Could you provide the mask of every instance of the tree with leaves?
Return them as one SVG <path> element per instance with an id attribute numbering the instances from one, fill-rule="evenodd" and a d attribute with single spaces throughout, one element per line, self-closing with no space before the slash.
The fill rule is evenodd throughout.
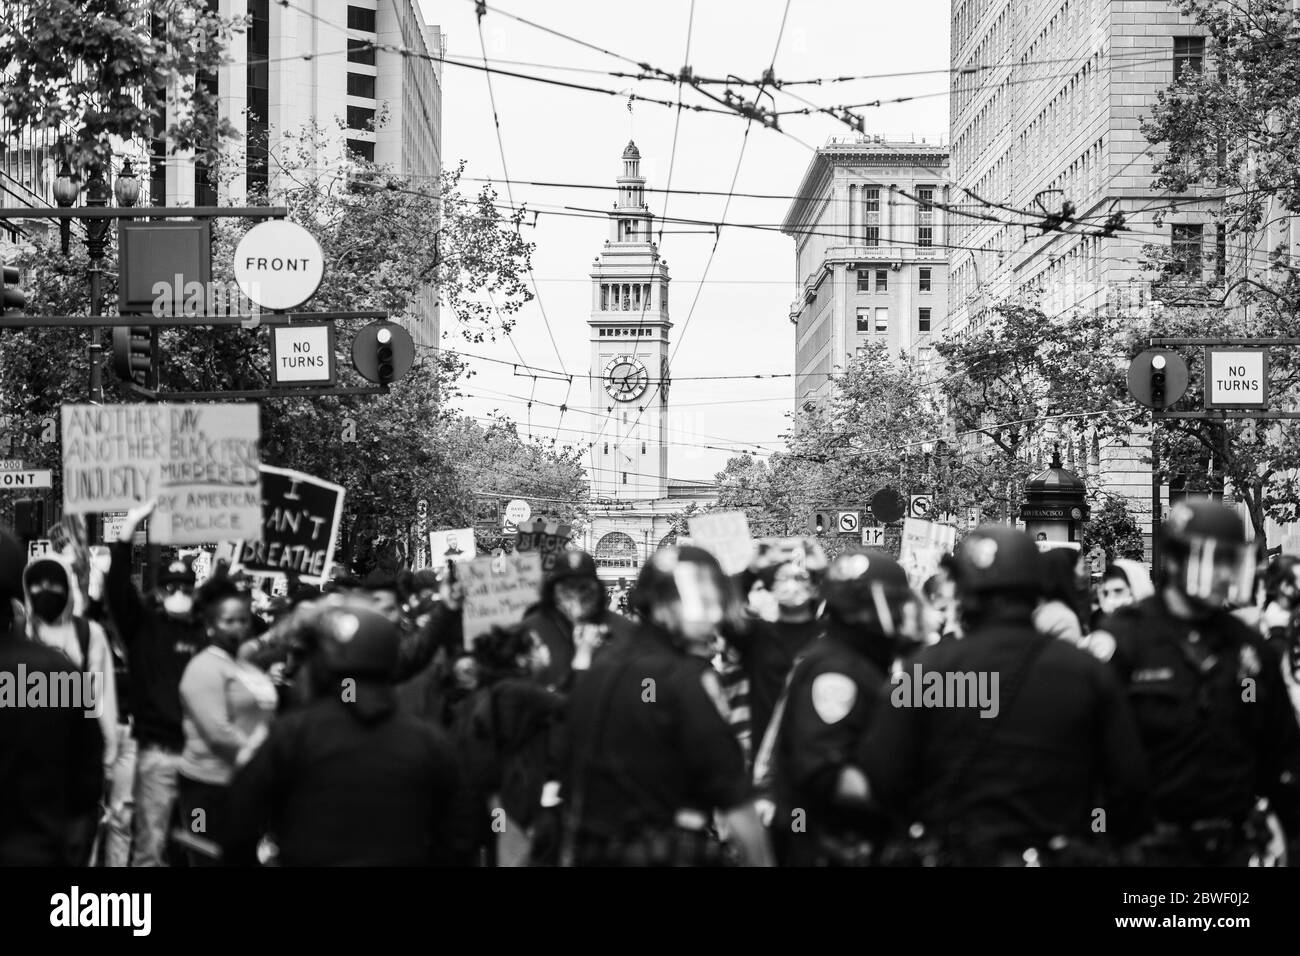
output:
<path id="1" fill-rule="evenodd" d="M 110 164 L 115 142 L 145 142 L 165 136 L 172 151 L 195 150 L 211 167 L 238 133 L 228 119 L 221 116 L 217 91 L 198 80 L 232 61 L 232 39 L 246 29 L 246 20 L 219 16 L 200 0 L 19 0 L 7 4 L 4 29 L 0 31 L 0 72 L 3 76 L 5 113 L 15 135 L 47 129 L 57 136 L 74 173 Z"/>

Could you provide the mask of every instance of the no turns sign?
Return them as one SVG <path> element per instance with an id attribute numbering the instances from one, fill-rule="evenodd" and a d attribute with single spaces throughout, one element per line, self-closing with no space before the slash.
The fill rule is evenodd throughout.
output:
<path id="1" fill-rule="evenodd" d="M 1206 389 L 1205 408 L 1267 408 L 1268 353 L 1262 349 L 1228 349 L 1206 348 Z"/>

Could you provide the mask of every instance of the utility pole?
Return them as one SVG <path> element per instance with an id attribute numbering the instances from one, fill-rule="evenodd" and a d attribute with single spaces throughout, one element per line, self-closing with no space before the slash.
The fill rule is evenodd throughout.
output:
<path id="1" fill-rule="evenodd" d="M 93 318 L 101 315 L 102 275 L 102 264 L 110 219 L 90 219 L 88 223 L 88 249 L 91 260 L 90 277 L 90 313 Z M 98 326 L 92 326 L 89 350 L 89 401 L 93 404 L 103 404 L 102 362 L 103 352 L 102 336 L 104 331 Z M 87 186 L 87 205 L 91 207 L 107 207 L 110 189 L 101 166 L 96 165 L 92 170 Z"/>

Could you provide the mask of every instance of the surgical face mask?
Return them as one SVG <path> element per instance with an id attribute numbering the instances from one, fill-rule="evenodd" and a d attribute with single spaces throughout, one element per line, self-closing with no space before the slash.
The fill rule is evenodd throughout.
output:
<path id="1" fill-rule="evenodd" d="M 807 574 L 796 568 L 788 565 L 777 572 L 773 585 L 772 591 L 778 604 L 783 608 L 792 609 L 804 607 L 813 600 L 811 580 Z"/>
<path id="2" fill-rule="evenodd" d="M 169 615 L 176 617 L 184 617 L 191 613 L 193 606 L 193 599 L 192 595 L 183 591 L 176 591 L 166 595 L 162 603 L 165 610 Z"/>
<path id="3" fill-rule="evenodd" d="M 41 620 L 50 623 L 56 621 L 67 607 L 68 601 L 68 596 L 65 590 L 47 587 L 43 588 L 33 587 L 30 596 L 30 601 L 34 615 Z"/>
<path id="4" fill-rule="evenodd" d="M 1131 589 L 1125 582 L 1112 578 L 1102 582 L 1098 592 L 1099 609 L 1105 614 L 1110 614 L 1122 607 L 1128 606 L 1133 603 L 1133 597 Z"/>

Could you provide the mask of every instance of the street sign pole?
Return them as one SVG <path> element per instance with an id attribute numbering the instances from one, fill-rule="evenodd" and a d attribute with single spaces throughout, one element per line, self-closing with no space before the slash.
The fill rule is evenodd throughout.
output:
<path id="1" fill-rule="evenodd" d="M 1160 528 L 1162 517 L 1161 486 L 1159 456 L 1159 437 L 1157 427 L 1157 413 L 1153 408 L 1151 430 L 1151 448 L 1152 468 L 1151 477 L 1152 511 L 1151 534 L 1152 573 L 1154 579 L 1160 571 L 1161 554 Z"/>

